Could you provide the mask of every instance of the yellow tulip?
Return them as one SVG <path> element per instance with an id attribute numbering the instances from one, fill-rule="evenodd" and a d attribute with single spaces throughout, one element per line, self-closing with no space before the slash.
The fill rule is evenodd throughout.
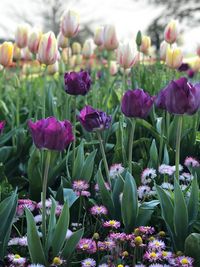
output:
<path id="1" fill-rule="evenodd" d="M 142 37 L 140 49 L 140 53 L 141 52 L 146 55 L 150 54 L 149 53 L 149 50 L 151 46 L 151 38 L 148 36 L 145 35 L 143 36 Z"/>
<path id="2" fill-rule="evenodd" d="M 81 44 L 78 42 L 74 42 L 72 45 L 72 53 L 75 54 L 80 54 L 81 52 Z"/>
<path id="3" fill-rule="evenodd" d="M 166 58 L 166 62 L 167 66 L 171 67 L 169 68 L 173 68 L 175 69 L 179 68 L 182 63 L 183 57 L 181 49 L 174 47 L 176 48 L 172 48 L 168 47 L 167 49 Z"/>
<path id="4" fill-rule="evenodd" d="M 4 42 L 0 47 L 0 64 L 4 66 L 5 67 L 9 66 L 12 62 L 13 56 L 13 44 L 10 42 Z"/>

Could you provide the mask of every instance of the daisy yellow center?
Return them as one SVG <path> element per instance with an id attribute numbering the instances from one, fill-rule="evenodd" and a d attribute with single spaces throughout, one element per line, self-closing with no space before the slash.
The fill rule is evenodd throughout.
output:
<path id="1" fill-rule="evenodd" d="M 150 255 L 153 259 L 154 258 L 157 256 L 155 252 L 151 252 L 153 253 L 150 253 Z"/>
<path id="2" fill-rule="evenodd" d="M 161 244 L 159 242 L 155 242 L 155 245 L 158 246 Z"/>
<path id="3" fill-rule="evenodd" d="M 19 254 L 15 254 L 14 258 L 16 259 L 20 259 L 21 258 Z"/>
<path id="4" fill-rule="evenodd" d="M 113 226 L 114 224 L 115 226 L 115 222 L 116 221 L 113 220 L 109 221 L 109 224 Z"/>
<path id="5" fill-rule="evenodd" d="M 120 264 L 116 267 L 125 267 L 121 264 Z"/>
<path id="6" fill-rule="evenodd" d="M 188 264 L 189 263 L 188 259 L 184 258 L 181 260 L 182 265 L 183 264 Z"/>
<path id="7" fill-rule="evenodd" d="M 97 210 L 100 211 L 101 211 L 101 207 L 98 207 Z"/>
<path id="8" fill-rule="evenodd" d="M 83 249 L 88 249 L 88 244 L 84 244 L 83 247 Z"/>
<path id="9" fill-rule="evenodd" d="M 163 256 L 167 256 L 169 254 L 165 251 L 163 251 L 162 254 Z"/>
<path id="10" fill-rule="evenodd" d="M 62 263 L 59 257 L 54 257 L 53 262 L 53 264 L 58 265 L 60 265 Z"/>
<path id="11" fill-rule="evenodd" d="M 85 262 L 86 267 L 87 266 L 91 266 L 91 262 L 90 261 L 86 261 L 88 262 Z"/>

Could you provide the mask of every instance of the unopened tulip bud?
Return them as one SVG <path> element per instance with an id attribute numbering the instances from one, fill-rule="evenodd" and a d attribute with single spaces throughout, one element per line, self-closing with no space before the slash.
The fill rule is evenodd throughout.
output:
<path id="1" fill-rule="evenodd" d="M 74 55 L 75 59 L 75 65 L 81 65 L 83 61 L 83 56 L 79 54 L 80 55 Z"/>
<path id="2" fill-rule="evenodd" d="M 36 54 L 37 54 L 39 46 L 40 40 L 42 36 L 42 31 L 38 29 L 33 29 L 29 36 L 28 41 L 28 47 L 31 53 Z"/>
<path id="3" fill-rule="evenodd" d="M 109 71 L 111 76 L 113 76 L 117 73 L 119 68 L 116 61 L 111 61 L 110 63 L 110 67 Z"/>
<path id="4" fill-rule="evenodd" d="M 142 43 L 142 36 L 141 31 L 138 31 L 136 38 L 136 41 L 137 47 L 140 47 Z"/>
<path id="5" fill-rule="evenodd" d="M 4 42 L 0 47 L 0 64 L 4 66 L 5 67 L 9 66 L 12 62 L 13 56 L 13 44 L 10 42 Z"/>
<path id="6" fill-rule="evenodd" d="M 47 69 L 47 73 L 50 75 L 54 75 L 55 73 L 59 71 L 59 65 L 57 60 L 54 64 L 50 65 L 48 65 Z"/>
<path id="7" fill-rule="evenodd" d="M 29 25 L 27 24 L 20 24 L 22 25 L 18 25 L 18 26 L 15 33 L 15 41 L 18 47 L 21 48 L 25 48 L 27 46 L 28 42 L 29 29 Z"/>
<path id="8" fill-rule="evenodd" d="M 94 37 L 94 43 L 98 46 L 102 46 L 104 42 L 104 27 L 102 26 L 100 27 L 98 27 L 95 32 Z"/>
<path id="9" fill-rule="evenodd" d="M 169 45 L 167 42 L 163 41 L 160 46 L 160 59 L 164 61 L 166 60 L 166 57 L 167 49 Z"/>
<path id="10" fill-rule="evenodd" d="M 72 53 L 76 55 L 81 53 L 81 44 L 77 42 L 74 42 L 72 45 Z"/>
<path id="11" fill-rule="evenodd" d="M 33 55 L 32 54 L 29 50 L 27 46 L 26 48 L 21 49 L 21 58 L 26 61 L 32 60 Z"/>
<path id="12" fill-rule="evenodd" d="M 82 54 L 84 58 L 88 59 L 93 55 L 94 49 L 94 45 L 93 40 L 89 39 L 85 41 L 84 46 L 83 44 Z"/>
<path id="13" fill-rule="evenodd" d="M 21 59 L 21 50 L 16 44 L 16 42 L 13 47 L 13 59 L 16 60 L 16 61 Z"/>
<path id="14" fill-rule="evenodd" d="M 196 52 L 199 57 L 200 57 L 200 44 L 198 44 L 197 47 Z"/>
<path id="15" fill-rule="evenodd" d="M 135 47 L 128 42 L 126 43 L 124 43 L 120 44 L 117 52 L 117 56 L 118 62 L 121 67 L 125 69 L 131 68 L 138 60 L 138 53 Z"/>
<path id="16" fill-rule="evenodd" d="M 171 67 L 169 68 L 173 68 L 175 69 L 179 68 L 182 63 L 183 57 L 181 49 L 174 47 L 176 48 L 172 48 L 168 47 L 167 49 L 166 58 L 166 62 L 167 66 Z"/>
<path id="17" fill-rule="evenodd" d="M 79 27 L 79 16 L 76 12 L 69 10 L 64 13 L 61 19 L 61 31 L 64 36 L 68 38 L 72 38 L 73 37 L 77 34 Z"/>
<path id="18" fill-rule="evenodd" d="M 51 32 L 51 31 L 47 33 L 42 35 L 39 45 L 38 54 L 38 60 L 42 63 L 47 65 L 51 65 L 55 63 L 57 59 L 58 55 L 57 41 L 53 32 Z"/>
<path id="19" fill-rule="evenodd" d="M 62 32 L 60 32 L 57 37 L 58 47 L 63 49 L 66 48 L 67 48 L 69 42 L 68 38 L 63 35 Z"/>
<path id="20" fill-rule="evenodd" d="M 166 27 L 164 33 L 164 38 L 167 43 L 171 44 L 175 42 L 176 42 L 178 34 L 178 22 L 175 20 L 171 20 Z"/>
<path id="21" fill-rule="evenodd" d="M 110 51 L 115 50 L 118 46 L 119 45 L 116 33 L 116 30 L 114 26 L 112 25 L 106 25 L 104 28 L 104 46 L 106 50 Z"/>
<path id="22" fill-rule="evenodd" d="M 140 48 L 140 52 L 141 52 L 146 55 L 150 54 L 149 53 L 149 50 L 151 46 L 151 40 L 149 36 L 144 36 L 146 35 L 142 36 L 142 39 Z"/>
<path id="23" fill-rule="evenodd" d="M 63 49 L 61 53 L 61 57 L 64 63 L 67 64 L 68 62 L 68 57 L 71 57 L 72 53 L 71 48 L 69 47 L 64 49 Z"/>

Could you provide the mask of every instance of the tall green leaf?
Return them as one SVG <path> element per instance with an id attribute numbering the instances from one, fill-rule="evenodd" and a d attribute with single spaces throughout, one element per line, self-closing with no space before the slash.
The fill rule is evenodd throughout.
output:
<path id="1" fill-rule="evenodd" d="M 42 246 L 41 242 L 35 223 L 34 218 L 31 212 L 27 209 L 26 209 L 25 213 L 26 211 L 27 227 L 27 232 L 28 248 L 31 259 L 31 262 L 36 264 L 37 263 L 41 264 L 46 265 L 46 261 L 44 252 Z"/>
<path id="2" fill-rule="evenodd" d="M 128 171 L 125 177 L 125 181 L 122 199 L 121 209 L 122 211 L 122 216 L 123 222 L 125 226 L 125 230 L 126 232 L 130 232 L 133 231 L 134 227 L 136 226 L 136 222 L 138 214 L 138 202 L 137 187 L 133 177 L 132 176 Z"/>

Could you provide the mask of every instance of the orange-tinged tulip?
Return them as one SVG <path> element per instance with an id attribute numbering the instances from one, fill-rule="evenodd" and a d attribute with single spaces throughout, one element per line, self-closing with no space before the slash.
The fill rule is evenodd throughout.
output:
<path id="1" fill-rule="evenodd" d="M 13 59 L 16 60 L 20 60 L 21 58 L 21 49 L 15 44 L 17 43 L 14 43 L 13 50 Z"/>
<path id="2" fill-rule="evenodd" d="M 139 59 L 139 55 L 136 49 L 136 47 L 129 42 L 125 42 L 120 44 L 117 53 L 117 60 L 119 64 L 123 69 L 127 69 L 132 67 L 138 60 Z"/>
<path id="3" fill-rule="evenodd" d="M 176 48 L 172 48 L 168 47 L 167 49 L 166 58 L 166 62 L 167 66 L 171 67 L 169 68 L 173 68 L 175 69 L 179 68 L 182 63 L 183 57 L 181 49 L 174 47 Z"/>
<path id="4" fill-rule="evenodd" d="M 119 44 L 117 36 L 115 27 L 113 26 L 115 25 L 106 25 L 104 28 L 104 45 L 105 49 L 110 51 L 115 50 L 118 46 Z"/>
<path id="5" fill-rule="evenodd" d="M 164 33 L 164 38 L 167 43 L 171 44 L 175 42 L 176 42 L 178 34 L 178 22 L 175 20 L 171 20 L 166 27 Z"/>
<path id="6" fill-rule="evenodd" d="M 25 48 L 27 46 L 28 42 L 29 28 L 30 28 L 28 24 L 20 24 L 22 25 L 18 25 L 18 26 L 15 33 L 15 41 L 18 47 L 21 48 Z"/>
<path id="7" fill-rule="evenodd" d="M 69 42 L 68 38 L 63 35 L 62 32 L 60 32 L 57 37 L 58 47 L 59 47 L 63 49 L 68 47 Z"/>
<path id="8" fill-rule="evenodd" d="M 4 66 L 5 67 L 9 66 L 12 62 L 13 56 L 13 44 L 10 42 L 4 42 L 0 47 L 0 64 Z"/>
<path id="9" fill-rule="evenodd" d="M 140 51 L 141 52 L 146 55 L 150 54 L 149 53 L 149 50 L 151 46 L 151 38 L 149 36 L 143 35 L 142 38 L 141 42 Z"/>
<path id="10" fill-rule="evenodd" d="M 55 63 L 58 57 L 58 54 L 57 41 L 53 32 L 51 31 L 47 33 L 42 35 L 39 45 L 38 54 L 38 60 L 42 63 L 47 65 L 51 65 Z"/>
<path id="11" fill-rule="evenodd" d="M 61 31 L 64 36 L 68 38 L 72 38 L 73 37 L 78 33 L 79 27 L 79 15 L 75 12 L 71 10 L 69 10 L 64 13 L 61 19 Z"/>
<path id="12" fill-rule="evenodd" d="M 40 40 L 42 36 L 42 31 L 38 29 L 33 29 L 28 39 L 28 47 L 31 53 L 36 54 L 37 54 L 39 46 Z"/>
<path id="13" fill-rule="evenodd" d="M 160 59 L 164 61 L 165 61 L 166 57 L 167 49 L 169 45 L 167 42 L 163 41 L 160 45 Z"/>
<path id="14" fill-rule="evenodd" d="M 98 27 L 95 32 L 94 37 L 94 43 L 98 46 L 102 46 L 104 42 L 104 27 L 102 26 L 100 27 Z"/>

